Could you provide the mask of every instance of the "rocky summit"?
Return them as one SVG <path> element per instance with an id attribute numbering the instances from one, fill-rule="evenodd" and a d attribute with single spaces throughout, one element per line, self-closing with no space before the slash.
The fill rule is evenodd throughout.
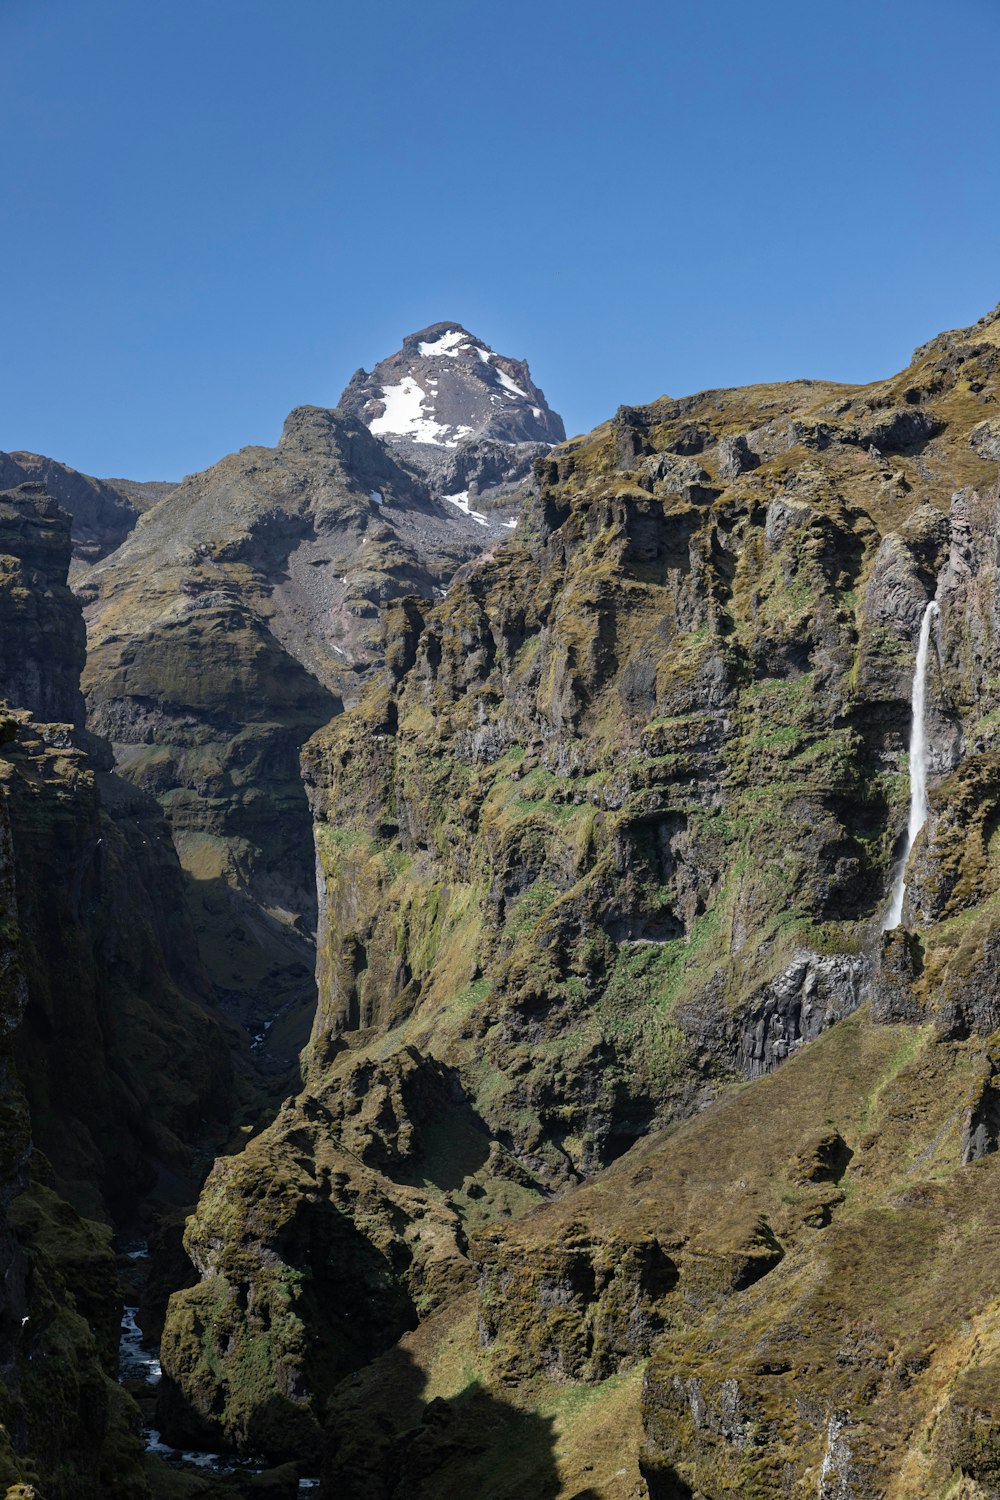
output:
<path id="1" fill-rule="evenodd" d="M 275 446 L 244 449 L 174 487 L 91 480 L 51 460 L 14 453 L 0 475 L 0 1492 L 9 1500 L 320 1496 L 320 1500 L 995 1500 L 1000 1494 L 1000 575 L 1000 311 L 922 345 L 902 372 L 863 387 L 807 379 L 654 400 L 569 441 L 527 371 L 452 323 L 434 324 L 347 388 L 339 408 L 296 408 Z"/>
<path id="2" fill-rule="evenodd" d="M 503 498 L 529 474 L 532 462 L 554 444 L 566 439 L 562 420 L 549 407 L 541 390 L 533 382 L 526 362 L 498 354 L 456 322 L 440 322 L 404 338 L 401 350 L 377 364 L 371 374 L 359 368 L 340 398 L 340 408 L 358 416 L 370 430 L 404 455 L 451 503 L 469 512 L 470 500 Z"/>

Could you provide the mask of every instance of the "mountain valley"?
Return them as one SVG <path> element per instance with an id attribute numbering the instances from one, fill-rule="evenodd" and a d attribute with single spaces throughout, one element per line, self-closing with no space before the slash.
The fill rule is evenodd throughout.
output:
<path id="1" fill-rule="evenodd" d="M 720 1500 L 723 1496 L 983 1500 L 1000 1496 L 1000 1277 L 993 1252 L 1000 1142 L 1000 311 L 924 344 L 900 374 L 864 387 L 809 380 L 659 398 L 571 439 L 527 369 L 449 320 L 407 336 L 398 352 L 351 379 L 336 408 L 296 407 L 274 447 L 250 446 L 175 484 L 93 479 L 37 454 L 0 454 L 0 1009 L 0 1262 L 0 1480 L 9 1500 L 184 1500 L 204 1496 L 392 1500 Z M 123 1304 L 150 1371 L 117 1377 Z M 916 726 L 927 801 L 906 835 Z"/>

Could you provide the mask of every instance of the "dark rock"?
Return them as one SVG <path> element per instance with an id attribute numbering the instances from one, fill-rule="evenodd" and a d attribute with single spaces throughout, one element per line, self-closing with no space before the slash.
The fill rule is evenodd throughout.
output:
<path id="1" fill-rule="evenodd" d="M 918 451 L 943 430 L 945 423 L 935 415 L 920 408 L 906 406 L 899 409 L 873 412 L 855 431 L 855 440 L 863 447 L 873 447 L 881 453 L 910 453 Z"/>
<path id="2" fill-rule="evenodd" d="M 978 1160 L 1000 1149 L 1000 1078 L 994 1058 L 988 1058 L 984 1072 L 976 1087 L 963 1119 L 961 1157 L 963 1165 Z"/>
<path id="3" fill-rule="evenodd" d="M 50 458 L 24 452 L 0 453 L 0 490 L 14 488 L 23 483 L 40 483 L 46 493 L 59 503 L 72 517 L 73 560 L 82 566 L 96 561 L 113 551 L 133 529 L 142 513 L 174 487 L 171 483 L 142 483 L 123 480 L 100 480 L 80 473 Z"/>
<path id="4" fill-rule="evenodd" d="M 881 933 L 879 947 L 871 982 L 872 1016 L 879 1022 L 917 1022 L 923 1018 L 923 1008 L 915 992 L 915 986 L 923 971 L 923 949 L 918 935 L 900 927 Z"/>
<path id="5" fill-rule="evenodd" d="M 992 462 L 1000 462 L 1000 422 L 994 419 L 979 423 L 972 431 L 969 438 L 969 445 L 980 457 Z"/>
<path id="6" fill-rule="evenodd" d="M 65 581 L 70 559 L 69 518 L 37 482 L 0 493 L 0 691 L 10 706 L 26 709 L 42 721 L 59 722 L 82 728 L 85 711 L 79 683 L 86 655 L 86 633 L 78 605 Z"/>
<path id="7" fill-rule="evenodd" d="M 758 455 L 752 450 L 746 434 L 738 434 L 721 438 L 718 445 L 718 471 L 721 479 L 728 482 L 736 478 L 741 474 L 758 466 L 760 462 Z"/>
<path id="8" fill-rule="evenodd" d="M 796 1049 L 857 1008 L 863 1000 L 863 986 L 867 971 L 867 961 L 859 956 L 847 955 L 825 956 L 799 951 L 787 969 L 760 994 L 750 1001 L 740 1018 L 737 1051 L 739 1065 L 745 1076 L 755 1077 L 770 1071 Z"/>

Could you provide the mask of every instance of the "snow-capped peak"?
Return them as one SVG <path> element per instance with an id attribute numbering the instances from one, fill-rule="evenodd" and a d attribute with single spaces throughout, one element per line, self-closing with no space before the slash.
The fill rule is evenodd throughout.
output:
<path id="1" fill-rule="evenodd" d="M 470 442 L 485 439 L 510 444 L 553 444 L 566 436 L 560 418 L 550 410 L 541 391 L 534 385 L 526 362 L 499 354 L 456 322 L 438 323 L 405 338 L 401 349 L 368 372 L 358 371 L 343 394 L 340 406 L 358 416 L 378 437 L 401 446 L 428 445 L 441 449 L 457 449 Z"/>

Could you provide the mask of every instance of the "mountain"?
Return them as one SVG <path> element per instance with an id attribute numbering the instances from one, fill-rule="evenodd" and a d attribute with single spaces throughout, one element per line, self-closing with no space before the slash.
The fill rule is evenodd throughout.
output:
<path id="1" fill-rule="evenodd" d="M 990 1256 L 1000 1141 L 994 1105 L 997 762 L 996 592 L 999 312 L 929 343 L 900 375 L 864 388 L 809 381 L 704 394 L 630 410 L 540 462 L 512 543 L 453 581 L 441 603 L 397 610 L 387 671 L 305 748 L 320 877 L 319 997 L 302 1090 L 240 1154 L 218 1161 L 185 1236 L 200 1281 L 172 1298 L 163 1345 L 166 1420 L 274 1456 L 322 1452 L 329 1495 L 788 1495 L 938 1495 L 957 1473 L 970 1496 L 992 1493 L 1000 1421 L 995 1403 L 1000 1281 Z M 909 863 L 905 928 L 882 932 L 906 815 L 910 697 L 918 632 L 930 597 L 940 604 L 940 636 L 927 682 L 932 810 Z"/>
<path id="2" fill-rule="evenodd" d="M 475 499 L 503 499 L 530 474 L 532 462 L 566 437 L 562 419 L 550 409 L 541 390 L 533 382 L 526 362 L 498 354 L 456 322 L 440 322 L 404 338 L 402 348 L 367 372 L 358 369 L 340 398 L 339 407 L 357 417 L 427 478 L 437 492 L 467 510 Z"/>
<path id="3" fill-rule="evenodd" d="M 188 879 L 202 953 L 224 1008 L 248 1026 L 261 1064 L 287 1071 L 305 1040 L 315 1000 L 313 980 L 316 903 L 311 824 L 298 757 L 304 741 L 358 694 L 384 655 L 384 614 L 393 599 L 441 596 L 457 570 L 508 531 L 501 522 L 490 528 L 442 501 L 355 417 L 319 408 L 299 408 L 288 417 L 277 448 L 246 448 L 184 482 L 144 516 L 118 550 L 94 566 L 77 586 L 87 615 L 89 645 L 85 680 L 90 725 L 111 741 L 121 776 L 160 800 Z"/>

